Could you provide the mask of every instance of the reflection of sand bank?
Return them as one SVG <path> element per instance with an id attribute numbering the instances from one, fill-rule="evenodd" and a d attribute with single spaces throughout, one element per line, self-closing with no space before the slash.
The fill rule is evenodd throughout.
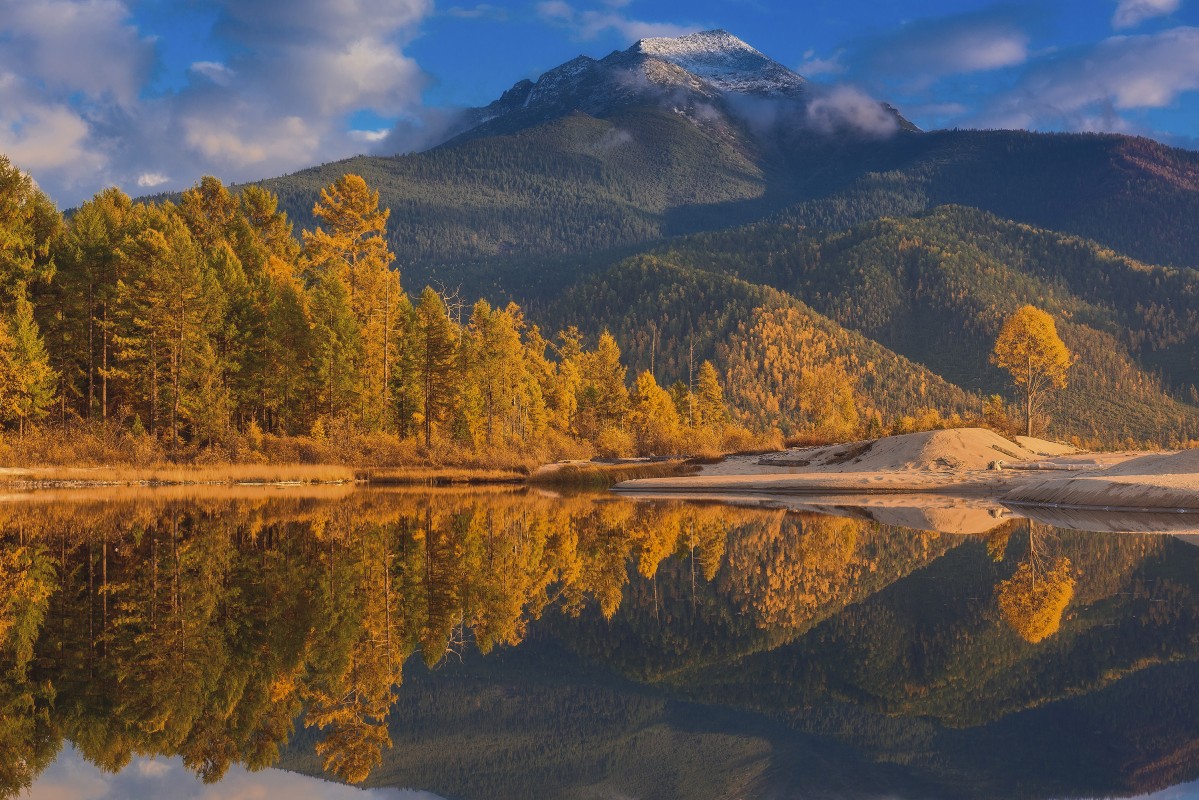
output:
<path id="1" fill-rule="evenodd" d="M 686 493 L 685 500 L 699 503 L 718 503 L 751 508 L 777 509 L 867 520 L 886 525 L 947 534 L 984 535 L 1013 520 L 1028 519 L 1065 530 L 1112 533 L 1171 533 L 1199 547 L 1199 514 L 1155 513 L 1038 507 L 1009 506 L 989 498 L 925 493 L 882 495 L 810 495 L 711 493 Z M 681 499 L 679 494 L 637 493 L 636 498 L 652 501 Z"/>
<path id="2" fill-rule="evenodd" d="M 1179 535 L 1199 535 L 1199 514 L 1142 513 L 1123 511 L 1107 511 L 1095 509 L 1075 509 L 1031 506 L 1014 508 L 1018 515 L 1058 528 L 1099 532 L 1140 533 L 1169 533 Z"/>
<path id="3" fill-rule="evenodd" d="M 689 493 L 686 499 L 701 502 L 716 502 L 748 507 L 791 510 L 867 520 L 883 524 L 933 532 L 970 535 L 986 533 L 1015 516 L 1007 507 L 985 498 L 930 494 L 910 495 L 797 495 Z M 638 494 L 648 500 L 679 499 L 678 495 Z"/>

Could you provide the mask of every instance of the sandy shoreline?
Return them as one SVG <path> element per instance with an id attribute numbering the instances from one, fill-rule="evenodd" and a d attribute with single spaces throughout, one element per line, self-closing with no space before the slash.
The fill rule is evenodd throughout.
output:
<path id="1" fill-rule="evenodd" d="M 618 492 L 665 495 L 788 496 L 910 494 L 986 497 L 1007 505 L 1146 513 L 1199 513 L 1199 450 L 1164 453 L 1127 452 L 1099 454 L 1079 453 L 1064 445 L 1021 437 L 1013 442 L 985 429 L 957 429 L 919 433 L 818 448 L 797 449 L 764 456 L 736 456 L 706 467 L 694 476 L 626 481 L 613 488 Z"/>

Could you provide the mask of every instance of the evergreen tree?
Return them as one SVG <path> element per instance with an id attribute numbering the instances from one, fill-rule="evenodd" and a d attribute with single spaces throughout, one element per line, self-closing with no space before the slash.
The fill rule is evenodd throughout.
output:
<path id="1" fill-rule="evenodd" d="M 74 402 L 77 413 L 87 418 L 97 415 L 106 420 L 111 410 L 110 383 L 117 367 L 114 340 L 118 334 L 116 304 L 118 283 L 123 277 L 121 251 L 127 237 L 131 235 L 136 217 L 131 199 L 118 189 L 110 187 L 80 206 L 57 241 L 54 254 L 57 269 L 53 288 L 46 299 L 53 312 L 46 334 L 53 345 L 55 366 L 60 375 L 60 396 Z"/>
<path id="2" fill-rule="evenodd" d="M 198 426 L 208 430 L 223 427 L 229 410 L 224 391 L 210 383 L 216 363 L 212 334 L 219 317 L 222 300 L 218 283 L 207 270 L 202 255 L 176 208 L 168 204 L 140 208 L 137 233 L 122 249 L 123 268 L 129 279 L 118 282 L 118 299 L 123 312 L 126 333 L 117 337 L 124 374 L 133 382 L 147 408 L 150 433 L 158 433 L 163 424 L 168 425 L 172 443 L 179 443 L 181 426 L 190 424 L 194 435 Z"/>
<path id="3" fill-rule="evenodd" d="M 376 427 L 382 424 L 389 409 L 390 374 L 396 346 L 395 338 L 404 299 L 397 272 L 389 268 L 394 259 L 386 240 L 387 209 L 379 209 L 379 192 L 370 190 L 361 176 L 347 174 L 321 191 L 321 200 L 313 207 L 313 215 L 325 225 L 304 233 L 305 258 L 313 271 L 320 273 L 323 281 L 335 280 L 343 284 L 358 332 L 356 347 L 345 352 L 351 357 L 351 368 L 356 375 L 359 420 Z"/>
<path id="4" fill-rule="evenodd" d="M 723 392 L 717 371 L 710 361 L 704 360 L 699 371 L 697 391 L 695 400 L 698 419 L 698 424 L 707 427 L 720 428 L 728 419 L 728 412 L 725 404 Z"/>
<path id="5" fill-rule="evenodd" d="M 5 421 L 16 422 L 22 435 L 28 425 L 45 417 L 54 397 L 56 377 L 33 315 L 33 307 L 26 298 L 17 298 L 14 312 L 0 341 L 0 405 Z"/>
<path id="6" fill-rule="evenodd" d="M 458 331 L 448 315 L 445 304 L 439 294 L 430 287 L 425 287 L 415 311 L 415 335 L 416 375 L 420 389 L 425 446 L 431 446 L 434 425 L 442 424 L 451 410 L 458 388 L 454 369 L 458 343 Z"/>

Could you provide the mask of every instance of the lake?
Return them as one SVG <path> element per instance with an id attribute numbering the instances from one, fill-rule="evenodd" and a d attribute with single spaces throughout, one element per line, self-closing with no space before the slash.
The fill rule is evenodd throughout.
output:
<path id="1" fill-rule="evenodd" d="M 345 487 L 198 489 L 12 494 L 0 502 L 0 797 L 526 798 L 1059 797 L 1199 795 L 1199 552 L 1195 520 L 1039 512 L 1033 520 L 987 501 L 891 497 L 727 502 L 544 492 L 515 488 L 390 490 Z"/>

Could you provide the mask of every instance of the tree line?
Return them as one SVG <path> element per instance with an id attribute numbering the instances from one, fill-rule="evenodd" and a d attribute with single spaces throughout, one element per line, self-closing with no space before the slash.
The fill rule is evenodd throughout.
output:
<path id="1" fill-rule="evenodd" d="M 114 187 L 100 192 L 64 220 L 28 177 L 0 157 L 4 204 L 0 211 L 0 267 L 5 291 L 0 306 L 0 420 L 21 432 L 38 423 L 101 422 L 181 448 L 217 445 L 232 434 L 333 436 L 340 431 L 389 435 L 430 447 L 445 443 L 477 449 L 542 447 L 557 453 L 672 454 L 713 446 L 744 431 L 732 425 L 718 371 L 706 361 L 667 389 L 648 370 L 630 380 L 619 346 L 607 331 L 591 346 L 575 326 L 547 337 L 516 304 L 466 303 L 454 292 L 427 287 L 414 299 L 405 294 L 386 235 L 389 213 L 361 176 L 345 175 L 323 189 L 312 213 L 317 224 L 298 238 L 273 193 L 252 185 L 234 193 L 210 176 L 174 200 L 137 203 Z"/>

